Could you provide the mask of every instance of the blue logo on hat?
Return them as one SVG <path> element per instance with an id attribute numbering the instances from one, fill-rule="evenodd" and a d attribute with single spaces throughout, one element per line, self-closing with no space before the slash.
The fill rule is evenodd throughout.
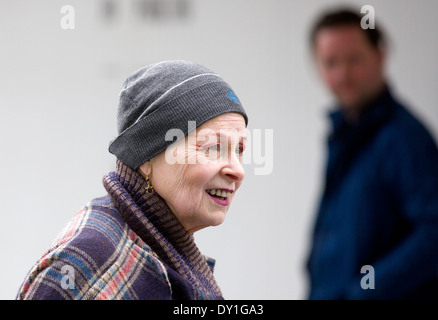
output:
<path id="1" fill-rule="evenodd" d="M 228 99 L 240 104 L 240 102 L 236 95 L 234 93 L 231 88 L 229 88 L 229 92 L 226 96 Z"/>

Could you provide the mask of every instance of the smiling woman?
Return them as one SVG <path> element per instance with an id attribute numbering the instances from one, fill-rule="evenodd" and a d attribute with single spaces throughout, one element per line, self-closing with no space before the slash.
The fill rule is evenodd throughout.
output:
<path id="1" fill-rule="evenodd" d="M 118 135 L 110 144 L 109 150 L 117 157 L 116 171 L 104 175 L 103 182 L 108 194 L 90 201 L 74 218 L 29 272 L 18 293 L 18 299 L 224 299 L 213 275 L 214 260 L 202 255 L 194 242 L 193 233 L 203 228 L 222 224 L 231 202 L 245 175 L 240 158 L 245 147 L 247 116 L 238 98 L 221 77 L 199 64 L 186 61 L 164 61 L 141 69 L 127 78 L 121 91 L 118 118 Z M 174 141 L 167 140 L 168 132 L 177 130 L 185 135 Z M 177 161 L 168 162 L 167 154 L 172 154 Z"/>
<path id="2" fill-rule="evenodd" d="M 215 117 L 198 127 L 197 133 L 212 132 L 208 135 L 196 134 L 196 140 L 186 137 L 168 148 L 166 152 L 171 152 L 178 161 L 169 165 L 163 152 L 139 167 L 139 171 L 145 178 L 149 178 L 158 194 L 165 200 L 172 211 L 188 233 L 192 233 L 206 227 L 219 225 L 223 222 L 235 191 L 239 188 L 245 175 L 241 162 L 242 145 L 244 145 L 245 121 L 242 115 L 238 113 L 227 113 Z M 216 133 L 222 133 L 218 142 Z M 190 157 L 197 161 L 190 161 Z M 230 135 L 224 135 L 227 131 Z"/>

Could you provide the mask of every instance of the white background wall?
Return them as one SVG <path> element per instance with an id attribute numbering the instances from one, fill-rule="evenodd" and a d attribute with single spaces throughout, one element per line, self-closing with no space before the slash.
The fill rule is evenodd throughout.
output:
<path id="1" fill-rule="evenodd" d="M 102 11 L 104 1 L 2 0 L 0 4 L 0 227 L 0 299 L 13 299 L 26 273 L 76 211 L 88 201 L 105 193 L 101 180 L 103 175 L 114 168 L 115 158 L 107 152 L 108 141 L 116 135 L 116 114 L 120 87 L 125 78 L 139 67 L 162 60 L 181 59 L 199 61 L 222 75 L 236 91 L 250 117 L 249 129 L 274 129 L 273 173 L 265 176 L 255 175 L 253 166 L 246 165 L 246 179 L 229 211 L 226 221 L 221 226 L 200 231 L 194 236 L 203 253 L 217 259 L 215 275 L 227 299 L 306 299 L 307 279 L 303 268 L 320 187 L 327 125 L 325 116 L 332 99 L 319 81 L 308 52 L 307 37 L 311 21 L 323 9 L 340 1 L 314 0 L 188 0 L 187 17 L 154 19 L 140 17 L 137 0 L 118 1 L 112 19 L 105 18 Z M 387 69 L 395 91 L 438 137 L 438 41 L 436 36 L 438 1 L 384 0 L 378 1 L 348 1 L 358 7 L 369 3 L 375 7 L 377 21 L 385 27 L 393 41 Z M 76 21 L 75 30 L 63 30 L 60 26 L 62 5 L 74 5 Z"/>

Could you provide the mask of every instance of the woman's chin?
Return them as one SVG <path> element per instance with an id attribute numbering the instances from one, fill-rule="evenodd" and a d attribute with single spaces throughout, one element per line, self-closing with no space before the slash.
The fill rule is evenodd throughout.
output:
<path id="1" fill-rule="evenodd" d="M 224 221 L 226 216 L 226 212 L 222 211 L 217 211 L 210 214 L 211 219 L 212 217 L 211 221 L 210 226 L 217 226 L 221 225 Z"/>

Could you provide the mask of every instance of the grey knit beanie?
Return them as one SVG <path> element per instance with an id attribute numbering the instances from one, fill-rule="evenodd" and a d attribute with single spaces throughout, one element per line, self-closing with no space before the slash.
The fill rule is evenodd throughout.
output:
<path id="1" fill-rule="evenodd" d="M 175 141 L 165 141 L 166 132 L 171 129 L 181 129 L 187 136 L 193 128 L 189 127 L 189 121 L 196 121 L 196 128 L 203 123 L 219 115 L 230 112 L 241 113 L 247 126 L 248 118 L 239 100 L 230 87 L 222 78 L 202 65 L 193 62 L 176 60 L 177 61 L 164 61 L 141 68 L 126 79 L 121 89 L 118 113 L 118 136 L 112 140 L 109 146 L 109 151 L 128 166 L 135 170 L 142 164 L 161 152 Z"/>

